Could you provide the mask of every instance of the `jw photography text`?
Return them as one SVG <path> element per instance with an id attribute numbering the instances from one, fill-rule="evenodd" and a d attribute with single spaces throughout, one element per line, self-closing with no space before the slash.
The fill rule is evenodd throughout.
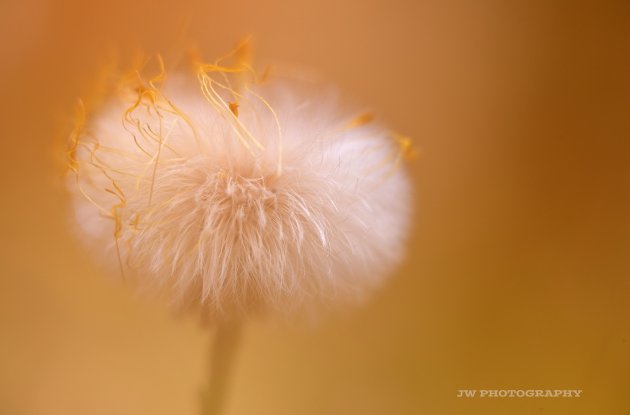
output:
<path id="1" fill-rule="evenodd" d="M 535 389 L 484 389 L 480 390 L 468 389 L 461 389 L 457 391 L 457 398 L 577 398 L 581 397 L 582 390 L 563 390 L 557 389 L 553 390 Z"/>

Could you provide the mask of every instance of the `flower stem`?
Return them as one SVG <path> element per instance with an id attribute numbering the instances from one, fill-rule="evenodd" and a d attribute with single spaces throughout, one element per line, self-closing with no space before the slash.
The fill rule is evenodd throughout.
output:
<path id="1" fill-rule="evenodd" d="M 211 343 L 209 365 L 209 381 L 203 394 L 202 411 L 202 415 L 219 415 L 223 408 L 226 398 L 231 368 L 233 364 L 238 341 L 240 336 L 240 325 L 236 322 L 230 322 L 219 325 Z"/>

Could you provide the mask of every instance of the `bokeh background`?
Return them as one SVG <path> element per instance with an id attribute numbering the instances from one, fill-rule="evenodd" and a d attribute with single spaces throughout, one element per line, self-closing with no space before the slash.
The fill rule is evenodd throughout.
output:
<path id="1" fill-rule="evenodd" d="M 221 55 L 245 35 L 252 34 L 260 59 L 304 65 L 326 76 L 399 130 L 413 137 L 422 156 L 410 166 L 419 201 L 407 260 L 385 288 L 363 307 L 324 315 L 317 323 L 289 324 L 257 320 L 248 324 L 238 353 L 227 414 L 630 414 L 630 1 L 482 0 L 277 0 L 135 1 L 1 0 L 0 5 L 0 387 L 0 414 L 184 415 L 198 413 L 200 387 L 204 384 L 209 337 L 192 317 L 174 318 L 161 301 L 138 297 L 130 287 L 106 276 L 87 258 L 68 230 L 68 213 L 55 164 L 55 137 L 66 124 L 77 98 L 87 92 L 112 53 L 125 57 L 141 50 L 173 57 L 195 43 L 207 58 Z M 456 390 L 461 389 L 584 389 L 580 399 L 457 399 Z"/>

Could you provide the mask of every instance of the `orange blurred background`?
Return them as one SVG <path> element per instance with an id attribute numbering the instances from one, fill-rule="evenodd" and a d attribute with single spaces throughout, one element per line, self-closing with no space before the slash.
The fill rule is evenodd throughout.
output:
<path id="1" fill-rule="evenodd" d="M 409 168 L 416 186 L 418 203 L 408 259 L 394 278 L 363 307 L 324 315 L 318 323 L 301 326 L 254 320 L 246 329 L 236 362 L 227 414 L 618 414 L 630 412 L 630 19 L 630 1 L 377 0 L 153 1 L 4 0 L 0 4 L 0 119 L 2 198 L 0 219 L 0 414 L 126 415 L 197 414 L 209 338 L 192 317 L 173 318 L 161 301 L 138 297 L 132 288 L 105 276 L 87 259 L 67 228 L 68 213 L 55 165 L 54 137 L 70 115 L 77 98 L 89 91 L 97 73 L 114 50 L 124 57 L 141 50 L 173 58 L 195 43 L 207 58 L 225 53 L 243 36 L 252 33 L 260 59 L 305 65 L 333 80 L 399 130 L 413 137 L 423 156 Z M 457 389 L 583 389 L 581 399 L 457 399 Z"/>

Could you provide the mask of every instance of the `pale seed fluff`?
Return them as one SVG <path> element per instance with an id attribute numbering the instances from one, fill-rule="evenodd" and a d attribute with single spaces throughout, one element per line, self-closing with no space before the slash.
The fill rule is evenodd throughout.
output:
<path id="1" fill-rule="evenodd" d="M 77 231 L 88 248 L 117 274 L 135 280 L 141 287 L 164 290 L 179 308 L 200 308 L 210 315 L 223 316 L 264 311 L 292 311 L 311 305 L 360 298 L 385 279 L 404 254 L 410 219 L 410 184 L 403 165 L 408 141 L 362 113 L 346 109 L 333 91 L 304 81 L 253 78 L 249 64 L 196 64 L 193 70 L 132 79 L 122 83 L 117 93 L 80 123 L 70 139 L 68 184 Z"/>

